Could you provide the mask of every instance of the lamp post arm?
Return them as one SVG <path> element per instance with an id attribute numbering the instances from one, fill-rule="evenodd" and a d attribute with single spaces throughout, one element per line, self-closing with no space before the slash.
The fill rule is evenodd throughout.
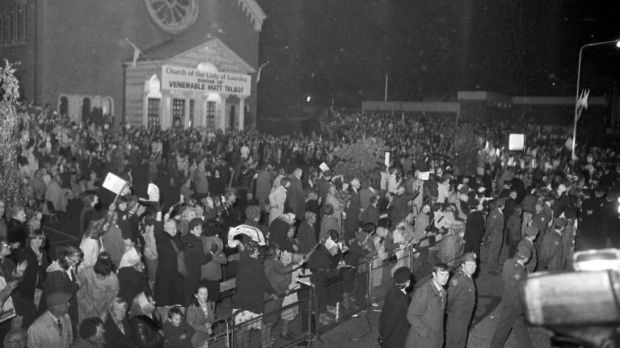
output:
<path id="1" fill-rule="evenodd" d="M 574 120 L 572 141 L 571 154 L 571 161 L 575 159 L 576 138 L 577 128 L 577 124 L 579 119 L 578 110 L 578 103 L 580 91 L 580 83 L 582 63 L 583 53 L 584 49 L 592 47 L 600 46 L 609 44 L 614 43 L 618 44 L 620 42 L 617 38 L 616 40 L 611 40 L 591 43 L 585 44 L 580 47 L 578 61 L 577 79 L 576 86 L 576 94 L 574 114 Z"/>

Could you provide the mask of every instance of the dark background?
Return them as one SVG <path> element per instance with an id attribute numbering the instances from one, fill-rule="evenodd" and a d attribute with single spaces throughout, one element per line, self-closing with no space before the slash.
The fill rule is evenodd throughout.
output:
<path id="1" fill-rule="evenodd" d="M 550 0 L 425 0 L 257 0 L 267 15 L 261 35 L 259 62 L 270 62 L 262 71 L 259 89 L 259 114 L 269 117 L 282 118 L 298 115 L 303 107 L 334 105 L 338 107 L 359 107 L 361 100 L 383 100 L 385 73 L 389 73 L 389 100 L 454 101 L 458 90 L 486 90 L 510 95 L 575 96 L 578 52 L 582 44 L 620 38 L 620 1 Z M 582 68 L 582 88 L 592 88 L 592 95 L 607 95 L 620 78 L 620 50 L 612 44 L 585 50 Z"/>

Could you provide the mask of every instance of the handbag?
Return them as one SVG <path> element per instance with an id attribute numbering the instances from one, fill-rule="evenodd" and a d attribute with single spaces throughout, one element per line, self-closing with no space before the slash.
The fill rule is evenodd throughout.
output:
<path id="1" fill-rule="evenodd" d="M 185 277 L 189 275 L 189 273 L 186 267 L 185 260 L 185 255 L 184 251 L 178 249 L 178 248 L 172 239 L 171 242 L 177 256 L 177 269 L 178 273 L 179 273 Z"/>

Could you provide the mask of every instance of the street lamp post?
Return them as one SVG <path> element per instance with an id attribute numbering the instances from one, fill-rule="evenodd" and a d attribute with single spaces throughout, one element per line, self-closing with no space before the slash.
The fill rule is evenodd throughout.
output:
<path id="1" fill-rule="evenodd" d="M 571 160 L 575 159 L 576 138 L 577 132 L 577 124 L 579 119 L 578 115 L 580 92 L 580 83 L 582 63 L 582 58 L 584 49 L 599 46 L 615 43 L 617 46 L 620 45 L 620 40 L 616 39 L 617 40 L 611 40 L 591 43 L 585 44 L 581 46 L 579 52 L 578 65 L 577 76 L 576 91 L 576 95 L 574 117 L 574 121 L 572 143 Z"/>

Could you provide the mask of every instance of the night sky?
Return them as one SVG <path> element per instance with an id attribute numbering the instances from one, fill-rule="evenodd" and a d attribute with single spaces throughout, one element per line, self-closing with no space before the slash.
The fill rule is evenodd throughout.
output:
<path id="1" fill-rule="evenodd" d="M 620 38 L 620 1 L 574 0 L 351 0 L 257 0 L 268 16 L 261 33 L 260 62 L 270 61 L 262 73 L 259 88 L 259 106 L 261 114 L 279 118 L 283 113 L 294 114 L 304 106 L 327 106 L 334 102 L 335 106 L 359 107 L 361 100 L 383 100 L 385 73 L 389 74 L 389 100 L 423 100 L 444 101 L 455 100 L 457 90 L 486 90 L 512 95 L 574 95 L 579 47 L 586 43 Z M 606 95 L 620 78 L 620 49 L 610 45 L 585 50 L 581 85 L 592 90 L 595 95 Z M 311 97 L 311 103 L 306 102 L 307 95 Z"/>

